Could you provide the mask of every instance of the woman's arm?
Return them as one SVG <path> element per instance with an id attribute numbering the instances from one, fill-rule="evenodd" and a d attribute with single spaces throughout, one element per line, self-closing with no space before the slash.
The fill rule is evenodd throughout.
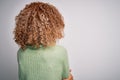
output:
<path id="1" fill-rule="evenodd" d="M 68 57 L 67 50 L 65 49 L 63 57 L 63 71 L 62 76 L 63 80 L 73 80 L 73 77 L 71 73 L 71 69 L 69 67 L 69 61 Z"/>

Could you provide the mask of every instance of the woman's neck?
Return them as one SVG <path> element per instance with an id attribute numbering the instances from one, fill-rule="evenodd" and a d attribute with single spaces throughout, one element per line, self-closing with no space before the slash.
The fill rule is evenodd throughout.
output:
<path id="1" fill-rule="evenodd" d="M 49 46 L 55 46 L 57 44 L 54 42 L 48 45 Z"/>

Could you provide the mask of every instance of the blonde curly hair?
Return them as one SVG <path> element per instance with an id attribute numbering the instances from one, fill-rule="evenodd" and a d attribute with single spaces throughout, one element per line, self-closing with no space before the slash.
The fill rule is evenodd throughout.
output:
<path id="1" fill-rule="evenodd" d="M 42 45 L 45 47 L 46 47 L 52 43 L 56 43 L 57 38 L 58 39 L 62 39 L 60 38 L 64 37 L 64 33 L 63 30 L 65 25 L 63 19 L 63 17 L 55 6 L 51 5 L 52 4 L 36 1 L 38 2 L 31 2 L 30 4 L 26 4 L 25 8 L 22 10 L 20 12 L 15 18 L 15 28 L 13 32 L 14 34 L 14 38 L 16 43 L 23 49 L 25 49 L 27 45 L 34 46 L 38 48 L 39 48 L 41 44 Z"/>

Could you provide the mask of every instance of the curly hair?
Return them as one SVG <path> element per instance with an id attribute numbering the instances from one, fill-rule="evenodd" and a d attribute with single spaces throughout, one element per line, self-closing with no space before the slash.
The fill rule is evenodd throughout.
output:
<path id="1" fill-rule="evenodd" d="M 25 9 L 24 7 L 16 17 L 15 15 L 15 28 L 13 32 L 14 34 L 14 38 L 16 43 L 24 50 L 28 44 L 29 45 L 34 46 L 38 48 L 39 48 L 41 44 L 42 45 L 45 47 L 46 47 L 52 43 L 56 43 L 57 38 L 58 39 L 62 39 L 60 38 L 64 37 L 63 30 L 65 25 L 63 19 L 63 17 L 55 6 L 51 5 L 52 4 L 36 1 L 38 2 L 31 2 L 30 4 L 26 4 Z"/>

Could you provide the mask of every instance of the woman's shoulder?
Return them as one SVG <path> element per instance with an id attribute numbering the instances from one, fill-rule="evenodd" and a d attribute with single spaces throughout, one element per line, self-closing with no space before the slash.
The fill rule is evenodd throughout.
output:
<path id="1" fill-rule="evenodd" d="M 66 48 L 62 45 L 56 45 L 57 48 L 64 50 L 66 50 Z"/>
<path id="2" fill-rule="evenodd" d="M 62 45 L 56 45 L 57 50 L 60 50 L 63 54 L 67 54 L 67 49 Z"/>

